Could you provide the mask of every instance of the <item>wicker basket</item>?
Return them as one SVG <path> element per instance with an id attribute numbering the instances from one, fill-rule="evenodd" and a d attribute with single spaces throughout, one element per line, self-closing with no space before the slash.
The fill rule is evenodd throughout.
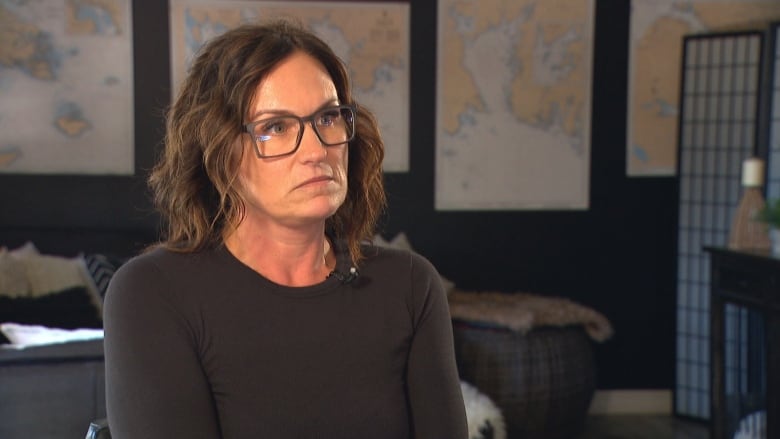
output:
<path id="1" fill-rule="evenodd" d="M 505 420 L 509 439 L 569 439 L 577 436 L 582 430 L 595 389 L 595 367 L 592 343 L 581 326 L 536 328 L 525 334 L 497 328 L 477 326 L 456 322 L 454 326 L 455 346 L 458 365 L 462 379 L 473 384 L 482 392 L 489 396 L 501 409 Z"/>

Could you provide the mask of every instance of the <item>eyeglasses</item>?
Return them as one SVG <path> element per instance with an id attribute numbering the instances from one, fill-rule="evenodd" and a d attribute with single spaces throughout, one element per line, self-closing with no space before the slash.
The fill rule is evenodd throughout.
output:
<path id="1" fill-rule="evenodd" d="M 334 146 L 344 144 L 354 139 L 356 108 L 351 105 L 340 105 L 324 108 L 308 116 L 300 117 L 293 115 L 278 116 L 260 120 L 244 125 L 245 130 L 251 135 L 254 142 L 256 155 L 260 158 L 271 158 L 292 154 L 299 148 L 305 127 L 304 123 L 309 122 L 321 143 L 325 146 Z"/>

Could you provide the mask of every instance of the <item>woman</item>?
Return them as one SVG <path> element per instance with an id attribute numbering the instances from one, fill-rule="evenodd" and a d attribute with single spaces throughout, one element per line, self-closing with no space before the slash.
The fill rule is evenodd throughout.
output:
<path id="1" fill-rule="evenodd" d="M 109 424 L 114 438 L 392 438 L 455 439 L 467 437 L 464 408 L 454 358 L 450 318 L 443 288 L 434 267 L 420 255 L 366 245 L 385 206 L 381 169 L 383 146 L 373 114 L 353 100 L 345 67 L 328 46 L 312 34 L 287 22 L 240 27 L 212 40 L 201 50 L 168 115 L 164 153 L 149 179 L 156 204 L 167 223 L 167 236 L 159 246 L 125 264 L 113 277 L 105 302 L 106 387 Z"/>

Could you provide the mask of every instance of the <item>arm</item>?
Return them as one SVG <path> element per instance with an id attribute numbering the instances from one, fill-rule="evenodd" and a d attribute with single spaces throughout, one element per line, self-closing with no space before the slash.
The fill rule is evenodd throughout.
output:
<path id="1" fill-rule="evenodd" d="M 114 276 L 107 293 L 104 308 L 106 381 L 106 398 L 109 426 L 114 439 L 149 439 L 178 437 L 215 439 L 220 437 L 217 417 L 210 389 L 200 363 L 192 327 L 169 295 L 167 277 L 150 261 L 136 259 L 125 264 Z"/>
<path id="2" fill-rule="evenodd" d="M 407 374 L 408 391 L 412 417 L 414 437 L 420 439 L 466 439 L 468 435 L 465 410 L 455 358 L 452 327 L 446 295 L 440 279 L 433 266 L 426 260 L 413 254 L 412 271 L 412 303 L 415 330 L 409 354 Z"/>

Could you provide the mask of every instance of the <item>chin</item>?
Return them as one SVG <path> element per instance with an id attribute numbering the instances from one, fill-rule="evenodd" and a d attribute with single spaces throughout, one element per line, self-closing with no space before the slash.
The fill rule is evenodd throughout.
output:
<path id="1" fill-rule="evenodd" d="M 331 202 L 334 200 L 328 200 L 328 202 L 321 203 L 314 201 L 310 203 L 307 207 L 305 215 L 312 218 L 322 219 L 326 219 L 334 215 L 342 204 L 341 202 L 337 203 Z"/>

